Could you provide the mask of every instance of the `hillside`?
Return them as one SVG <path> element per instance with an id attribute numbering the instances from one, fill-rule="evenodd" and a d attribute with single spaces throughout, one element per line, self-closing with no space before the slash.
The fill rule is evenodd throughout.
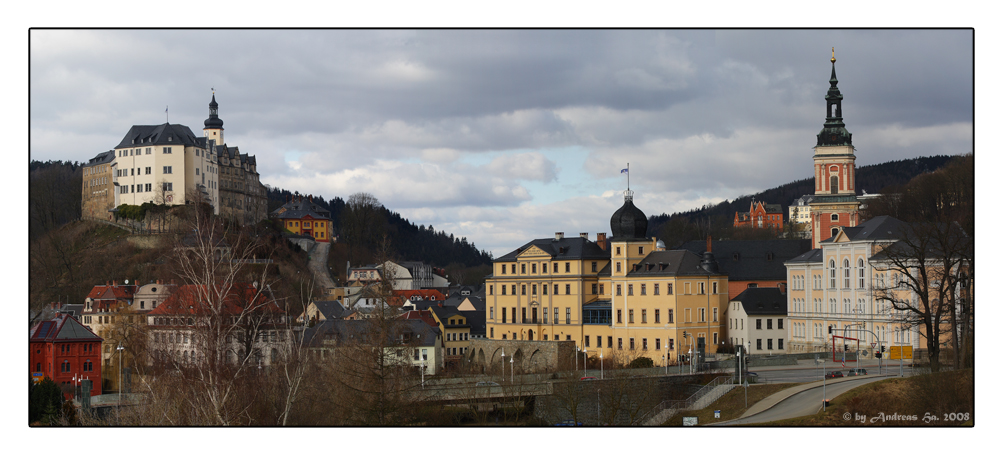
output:
<path id="1" fill-rule="evenodd" d="M 741 233 L 732 231 L 732 223 L 737 211 L 745 211 L 749 209 L 751 200 L 780 204 L 787 219 L 787 207 L 797 199 L 814 192 L 814 179 L 810 177 L 792 182 L 754 194 L 741 196 L 731 201 L 727 200 L 715 205 L 710 205 L 680 213 L 653 215 L 649 217 L 648 231 L 665 241 L 669 248 L 684 241 L 696 239 L 703 240 L 709 231 L 716 238 L 728 238 Z M 918 175 L 936 170 L 951 161 L 955 156 L 934 156 L 909 159 L 858 167 L 856 177 L 857 194 L 867 193 L 872 194 L 879 193 L 883 188 L 905 184 Z"/>

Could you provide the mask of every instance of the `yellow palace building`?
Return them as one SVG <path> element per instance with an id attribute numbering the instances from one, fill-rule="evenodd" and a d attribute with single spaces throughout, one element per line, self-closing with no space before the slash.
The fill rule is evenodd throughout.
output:
<path id="1" fill-rule="evenodd" d="M 725 339 L 723 311 L 728 303 L 728 276 L 719 272 L 710 247 L 702 256 L 686 250 L 665 250 L 662 241 L 646 237 L 647 217 L 633 204 L 631 191 L 626 191 L 624 204 L 611 218 L 611 239 L 599 232 L 596 243 L 585 232 L 576 237 L 566 237 L 560 232 L 552 238 L 536 239 L 494 261 L 492 274 L 486 278 L 487 335 L 490 340 L 572 341 L 589 356 L 627 363 L 639 357 L 647 357 L 661 367 L 665 361 L 676 365 L 679 355 L 711 354 L 721 347 Z"/>

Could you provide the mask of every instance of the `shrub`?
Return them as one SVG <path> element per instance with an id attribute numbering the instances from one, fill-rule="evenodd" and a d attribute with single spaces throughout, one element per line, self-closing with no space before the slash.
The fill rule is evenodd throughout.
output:
<path id="1" fill-rule="evenodd" d="M 635 359 L 629 363 L 628 368 L 650 368 L 654 367 L 653 360 L 647 357 L 640 357 Z"/>

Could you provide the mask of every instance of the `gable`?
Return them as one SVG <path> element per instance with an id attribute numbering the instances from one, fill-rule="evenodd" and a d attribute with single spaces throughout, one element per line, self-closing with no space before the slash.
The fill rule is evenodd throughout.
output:
<path id="1" fill-rule="evenodd" d="M 474 311 L 476 310 L 469 298 L 466 298 L 462 303 L 457 306 L 458 311 Z"/>
<path id="2" fill-rule="evenodd" d="M 519 254 L 518 253 L 518 257 L 551 257 L 551 254 L 532 244 L 531 246 Z"/>

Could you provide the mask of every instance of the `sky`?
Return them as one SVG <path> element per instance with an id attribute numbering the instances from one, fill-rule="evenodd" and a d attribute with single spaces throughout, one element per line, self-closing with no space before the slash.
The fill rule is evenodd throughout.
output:
<path id="1" fill-rule="evenodd" d="M 627 185 L 635 192 L 635 204 L 648 216 L 689 210 L 812 176 L 812 150 L 825 119 L 825 99 L 831 72 L 831 50 L 834 46 L 845 126 L 853 134 L 858 166 L 923 156 L 965 154 L 973 151 L 973 31 L 969 29 L 774 29 L 390 30 L 58 30 L 36 29 L 29 32 L 29 148 L 31 160 L 85 161 L 114 147 L 133 125 L 180 123 L 200 135 L 214 89 L 228 144 L 256 157 L 262 184 L 331 199 L 365 191 L 413 223 L 452 233 L 499 257 L 535 238 L 610 232 L 609 218 L 622 204 Z"/>

